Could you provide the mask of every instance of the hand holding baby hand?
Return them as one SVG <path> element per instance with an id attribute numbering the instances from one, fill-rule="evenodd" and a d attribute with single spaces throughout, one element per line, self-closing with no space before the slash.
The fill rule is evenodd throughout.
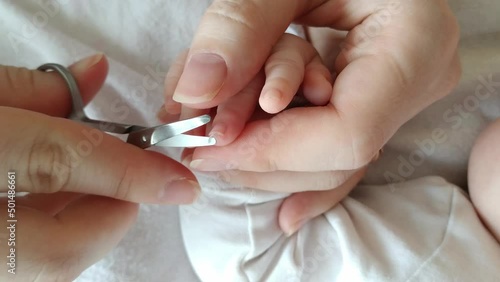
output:
<path id="1" fill-rule="evenodd" d="M 207 129 L 210 135 L 216 138 L 218 146 L 225 146 L 240 138 L 240 133 L 250 126 L 262 121 L 268 121 L 272 116 L 260 109 L 257 104 L 271 113 L 279 112 L 288 107 L 297 107 L 307 99 L 309 106 L 320 106 L 328 103 L 332 90 L 332 79 L 330 73 L 311 44 L 295 35 L 284 34 L 275 46 L 263 69 L 246 88 L 217 107 L 212 127 Z M 280 192 L 298 192 L 287 198 L 282 205 L 279 220 L 280 225 L 285 232 L 292 233 L 305 222 L 329 209 L 347 195 L 360 179 L 364 170 L 348 172 L 296 172 L 286 171 L 258 172 L 238 170 L 236 163 L 223 164 L 224 170 L 218 173 L 220 180 L 236 185 Z M 181 113 L 181 119 L 205 113 L 207 110 L 197 110 L 184 107 L 172 100 L 173 89 L 181 73 L 186 53 L 182 53 L 167 75 L 166 101 L 168 111 L 172 114 Z M 244 157 L 253 158 L 258 154 L 260 149 L 268 144 L 271 140 L 261 140 L 262 136 L 273 139 L 274 133 L 264 126 L 264 131 L 254 136 L 252 143 L 244 144 L 238 149 Z M 202 171 L 203 167 L 196 168 L 196 162 L 192 162 L 193 150 L 188 148 L 184 152 L 183 164 Z M 279 120 L 284 123 L 273 129 L 283 131 L 290 121 Z M 337 182 L 342 173 L 346 176 L 337 183 L 331 183 L 332 179 Z M 303 98 L 295 99 L 298 90 Z M 325 191 L 303 192 L 308 190 L 323 190 Z M 203 136 L 208 132 L 200 132 Z"/>
<path id="2" fill-rule="evenodd" d="M 238 95 L 257 76 L 286 27 L 293 21 L 312 26 L 324 26 L 347 31 L 334 64 L 337 75 L 330 97 L 325 106 L 288 109 L 267 120 L 259 120 L 249 123 L 232 143 L 222 147 L 200 148 L 193 153 L 191 167 L 206 171 L 237 170 L 241 172 L 230 178 L 232 182 L 245 183 L 249 186 L 278 191 L 324 190 L 339 186 L 378 156 L 380 149 L 397 130 L 403 124 L 430 104 L 443 97 L 457 84 L 460 74 L 460 66 L 457 55 L 458 25 L 446 1 L 376 1 L 358 0 L 349 2 L 334 0 L 320 1 L 283 0 L 279 1 L 214 1 L 202 21 L 176 83 L 172 90 L 173 99 L 194 108 L 202 109 L 220 105 Z M 261 91 L 261 104 L 268 97 L 276 97 L 273 91 Z M 214 130 L 219 122 L 215 119 Z M 267 108 L 271 113 L 276 109 Z"/>

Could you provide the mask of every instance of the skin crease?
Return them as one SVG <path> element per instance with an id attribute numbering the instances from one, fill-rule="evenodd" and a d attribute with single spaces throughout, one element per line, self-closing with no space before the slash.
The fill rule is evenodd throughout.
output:
<path id="1" fill-rule="evenodd" d="M 500 119 L 497 119 L 484 130 L 477 139 L 473 148 L 469 162 L 468 175 L 469 190 L 472 201 L 479 215 L 486 227 L 490 230 L 500 244 L 500 211 L 498 208 L 498 202 L 500 198 Z"/>

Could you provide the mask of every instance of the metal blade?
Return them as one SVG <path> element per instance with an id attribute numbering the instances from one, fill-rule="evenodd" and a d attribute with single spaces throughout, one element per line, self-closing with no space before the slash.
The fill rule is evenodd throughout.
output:
<path id="1" fill-rule="evenodd" d="M 159 142 L 155 144 L 155 146 L 176 147 L 196 147 L 211 146 L 216 144 L 216 139 L 212 137 L 198 136 L 180 134 L 168 139 Z"/>
<path id="2" fill-rule="evenodd" d="M 128 137 L 127 142 L 135 145 L 141 148 L 146 148 L 155 145 L 160 142 L 167 140 L 180 134 L 202 126 L 210 122 L 211 117 L 207 115 L 200 116 L 172 123 L 166 124 L 131 132 Z"/>

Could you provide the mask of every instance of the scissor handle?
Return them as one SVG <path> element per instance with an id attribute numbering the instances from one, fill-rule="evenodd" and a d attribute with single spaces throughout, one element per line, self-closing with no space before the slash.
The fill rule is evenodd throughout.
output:
<path id="1" fill-rule="evenodd" d="M 67 118 L 76 121 L 83 123 L 91 127 L 107 132 L 119 134 L 126 134 L 136 130 L 144 129 L 144 127 L 137 126 L 104 121 L 94 120 L 87 117 L 84 111 L 84 105 L 78 85 L 72 73 L 65 67 L 59 64 L 49 63 L 39 67 L 38 70 L 43 71 L 55 71 L 60 74 L 67 84 L 72 102 L 72 110 Z"/>
<path id="2" fill-rule="evenodd" d="M 38 70 L 43 71 L 57 71 L 62 77 L 65 80 L 70 92 L 72 103 L 72 110 L 68 118 L 75 120 L 82 120 L 86 118 L 84 111 L 83 112 L 84 106 L 83 101 L 81 97 L 78 85 L 74 77 L 69 70 L 65 67 L 61 65 L 53 63 L 49 63 L 43 65 L 38 68 Z"/>
<path id="3" fill-rule="evenodd" d="M 67 83 L 72 101 L 72 110 L 68 117 L 70 119 L 82 123 L 86 125 L 106 132 L 120 134 L 129 134 L 127 142 L 143 149 L 156 145 L 180 147 L 188 145 L 191 146 L 208 146 L 213 145 L 217 142 L 214 138 L 198 136 L 183 135 L 183 133 L 206 124 L 211 120 L 210 115 L 205 115 L 189 119 L 168 124 L 159 125 L 154 127 L 146 127 L 134 125 L 130 125 L 91 119 L 87 117 L 84 111 L 84 105 L 80 93 L 78 85 L 74 77 L 68 69 L 58 64 L 50 63 L 39 66 L 38 70 L 45 71 L 55 71 L 59 73 Z"/>

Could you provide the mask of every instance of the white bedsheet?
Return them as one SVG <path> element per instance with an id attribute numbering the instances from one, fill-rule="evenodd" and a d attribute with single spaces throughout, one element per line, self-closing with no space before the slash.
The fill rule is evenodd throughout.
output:
<path id="1" fill-rule="evenodd" d="M 95 99 L 88 110 L 89 115 L 99 118 L 150 125 L 155 124 L 155 114 L 162 101 L 163 75 L 177 53 L 188 46 L 194 30 L 209 0 L 99 1 L 95 0 L 82 2 L 64 0 L 42 1 L 35 0 L 23 1 L 0 1 L 0 63 L 34 68 L 46 62 L 69 64 L 76 60 L 99 51 L 107 53 L 110 63 L 110 73 L 105 87 Z M 476 135 L 488 122 L 500 115 L 500 2 L 493 0 L 450 0 L 462 27 L 461 55 L 464 72 L 463 79 L 454 94 L 432 106 L 404 126 L 389 143 L 382 158 L 369 172 L 364 183 L 385 185 L 387 177 L 408 180 L 430 175 L 439 175 L 456 184 L 465 187 L 466 163 L 470 148 Z M 198 281 L 187 258 L 180 232 L 177 207 L 142 206 L 137 224 L 115 250 L 104 259 L 82 274 L 78 281 Z M 420 154 L 418 143 L 423 144 L 425 139 L 429 145 L 422 161 L 411 163 L 410 155 Z M 442 129 L 447 137 L 446 141 L 440 143 L 432 141 L 432 131 Z M 158 82 L 158 88 L 145 90 L 142 80 L 146 75 Z M 466 114 L 459 115 L 454 105 L 462 105 Z M 470 249 L 478 254 L 488 258 L 487 251 Z M 119 107 L 127 107 L 126 115 L 115 110 Z M 477 218 L 470 217 L 471 227 L 478 224 Z M 491 258 L 496 258 L 496 250 L 487 250 Z M 470 206 L 464 205 L 469 213 L 473 210 Z M 409 183 L 423 183 L 424 179 Z M 496 83 L 486 83 L 492 80 Z"/>

